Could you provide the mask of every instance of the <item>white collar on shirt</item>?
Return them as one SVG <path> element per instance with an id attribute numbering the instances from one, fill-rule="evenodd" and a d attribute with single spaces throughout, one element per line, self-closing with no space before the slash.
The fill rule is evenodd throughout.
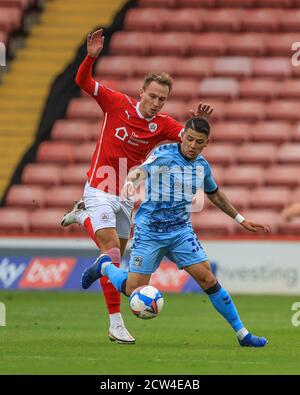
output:
<path id="1" fill-rule="evenodd" d="M 146 121 L 150 121 L 154 119 L 156 117 L 154 116 L 150 118 L 145 118 L 141 113 L 139 109 L 140 106 L 140 102 L 137 102 L 136 109 L 136 111 L 138 115 L 141 119 L 145 119 Z"/>

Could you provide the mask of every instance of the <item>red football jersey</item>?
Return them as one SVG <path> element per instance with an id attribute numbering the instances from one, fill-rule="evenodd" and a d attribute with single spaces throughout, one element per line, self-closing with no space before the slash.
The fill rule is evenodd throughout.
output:
<path id="1" fill-rule="evenodd" d="M 115 195 L 119 194 L 129 170 L 141 164 L 154 147 L 164 140 L 181 141 L 180 134 L 184 126 L 172 118 L 168 114 L 160 113 L 150 119 L 145 119 L 139 111 L 139 103 L 134 99 L 124 94 L 105 87 L 94 80 L 91 76 L 94 58 L 87 56 L 79 68 L 76 81 L 80 87 L 96 99 L 104 114 L 103 124 L 100 134 L 92 159 L 91 166 L 87 174 L 90 185 Z"/>

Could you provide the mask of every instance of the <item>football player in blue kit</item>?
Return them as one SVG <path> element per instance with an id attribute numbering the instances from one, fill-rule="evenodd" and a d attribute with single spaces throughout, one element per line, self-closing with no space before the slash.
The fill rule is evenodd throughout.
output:
<path id="1" fill-rule="evenodd" d="M 267 226 L 246 220 L 232 205 L 226 196 L 218 187 L 213 177 L 210 165 L 200 153 L 209 144 L 210 125 L 206 119 L 192 118 L 186 122 L 181 144 L 166 144 L 157 148 L 144 164 L 129 173 L 123 189 L 123 198 L 130 198 L 133 194 L 135 189 L 144 179 L 146 196 L 135 216 L 135 228 L 129 267 L 129 271 L 118 268 L 112 264 L 110 257 L 104 254 L 99 256 L 96 261 L 83 272 L 82 279 L 82 286 L 85 290 L 95 281 L 102 276 L 107 276 L 118 291 L 129 297 L 135 288 L 148 284 L 152 274 L 159 266 L 161 261 L 165 256 L 175 263 L 179 269 L 183 269 L 192 276 L 208 296 L 213 306 L 227 321 L 235 332 L 240 346 L 263 347 L 269 342 L 263 337 L 258 337 L 252 334 L 245 328 L 232 299 L 226 290 L 221 286 L 212 272 L 206 254 L 193 230 L 190 220 L 190 214 L 193 198 L 197 192 L 202 189 L 212 203 L 243 226 L 246 230 L 254 232 L 260 229 L 266 232 L 270 231 Z"/>

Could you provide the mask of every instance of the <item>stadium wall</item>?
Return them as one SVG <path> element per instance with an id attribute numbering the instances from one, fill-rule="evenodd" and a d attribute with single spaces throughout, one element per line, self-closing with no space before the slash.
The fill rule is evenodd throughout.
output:
<path id="1" fill-rule="evenodd" d="M 208 255 L 212 264 L 212 268 L 221 284 L 227 288 L 229 292 L 241 294 L 300 294 L 300 240 L 275 240 L 269 241 L 261 240 L 257 241 L 249 240 L 204 240 L 202 244 Z M 0 289 L 27 289 L 50 290 L 80 290 L 80 280 L 83 269 L 92 262 L 97 255 L 97 251 L 91 241 L 87 239 L 11 238 L 1 238 L 0 243 Z M 175 265 L 165 259 L 156 273 L 152 277 L 152 284 L 164 292 L 197 292 L 201 291 L 196 283 L 183 271 L 178 271 Z M 121 264 L 126 267 L 128 263 L 130 250 L 128 248 Z M 101 287 L 96 282 L 89 291 L 99 291 Z"/>

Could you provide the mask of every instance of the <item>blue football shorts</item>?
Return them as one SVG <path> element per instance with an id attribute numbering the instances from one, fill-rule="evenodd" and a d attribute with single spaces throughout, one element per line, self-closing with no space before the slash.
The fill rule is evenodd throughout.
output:
<path id="1" fill-rule="evenodd" d="M 182 269 L 193 264 L 203 262 L 208 260 L 207 256 L 191 226 L 187 226 L 174 232 L 162 233 L 153 232 L 146 229 L 142 230 L 141 228 L 136 226 L 135 229 L 129 264 L 129 272 L 145 274 L 152 274 L 159 267 L 160 263 L 165 256 L 177 265 L 178 269 Z"/>

